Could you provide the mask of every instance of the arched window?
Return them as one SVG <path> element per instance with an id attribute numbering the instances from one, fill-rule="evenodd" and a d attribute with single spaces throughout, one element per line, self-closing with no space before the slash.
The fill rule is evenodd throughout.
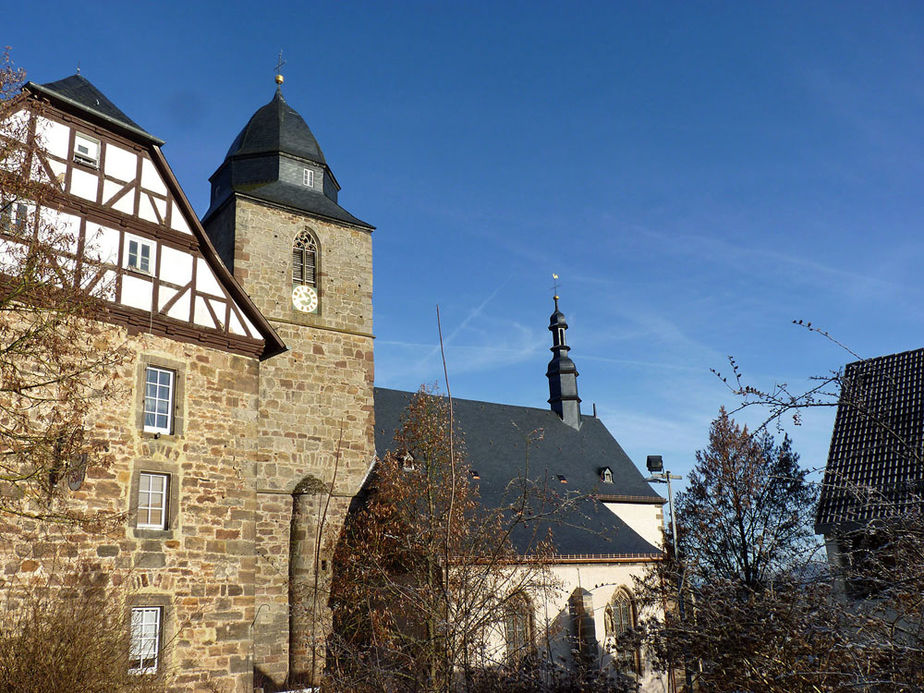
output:
<path id="1" fill-rule="evenodd" d="M 504 609 L 504 634 L 508 661 L 517 662 L 531 652 L 533 642 L 533 620 L 534 616 L 532 602 L 524 593 L 518 592 L 509 598 Z"/>
<path id="2" fill-rule="evenodd" d="M 616 591 L 605 609 L 604 616 L 605 633 L 607 649 L 612 652 L 617 668 L 621 671 L 628 674 L 638 672 L 640 662 L 637 650 L 618 647 L 618 639 L 628 631 L 636 626 L 636 616 L 634 603 L 629 593 L 625 589 L 621 588 Z"/>
<path id="3" fill-rule="evenodd" d="M 311 232 L 306 229 L 298 234 L 293 245 L 293 286 L 305 285 L 317 288 L 318 284 L 318 244 Z"/>

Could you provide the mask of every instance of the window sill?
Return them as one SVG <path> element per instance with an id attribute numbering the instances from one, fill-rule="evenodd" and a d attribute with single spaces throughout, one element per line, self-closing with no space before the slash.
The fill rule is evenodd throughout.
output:
<path id="1" fill-rule="evenodd" d="M 142 527 L 133 526 L 132 529 L 135 538 L 153 540 L 170 540 L 174 538 L 174 530 L 170 528 L 166 529 L 140 528 Z"/>
<path id="2" fill-rule="evenodd" d="M 99 162 L 92 162 L 88 160 L 83 160 L 79 158 L 75 157 L 73 160 L 74 163 L 78 165 L 96 172 L 98 172 L 100 168 Z"/>
<path id="3" fill-rule="evenodd" d="M 171 433 L 165 433 L 156 431 L 142 430 L 141 434 L 143 439 L 148 440 L 155 440 L 155 439 L 166 442 L 175 442 L 181 438 L 181 436 Z"/>
<path id="4" fill-rule="evenodd" d="M 145 277 L 152 277 L 154 276 L 152 272 L 143 270 L 135 267 L 129 266 L 125 266 L 123 269 L 127 272 L 132 274 L 136 274 Z"/>

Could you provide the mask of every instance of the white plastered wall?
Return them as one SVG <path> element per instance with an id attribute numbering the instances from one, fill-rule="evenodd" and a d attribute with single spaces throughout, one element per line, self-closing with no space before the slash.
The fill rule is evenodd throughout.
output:
<path id="1" fill-rule="evenodd" d="M 652 563 L 637 563 L 595 562 L 593 563 L 560 564 L 551 566 L 551 585 L 541 594 L 531 595 L 535 611 L 534 643 L 540 657 L 549 658 L 562 668 L 569 668 L 573 663 L 571 651 L 573 647 L 569 598 L 580 587 L 591 594 L 596 639 L 598 646 L 598 664 L 601 669 L 610 665 L 612 658 L 605 650 L 604 610 L 619 588 L 635 594 L 635 578 L 643 576 Z M 639 690 L 645 693 L 665 693 L 668 689 L 668 677 L 652 670 L 645 651 L 641 652 L 642 670 Z M 483 657 L 488 662 L 503 662 L 505 654 L 503 624 L 500 616 L 498 625 L 489 632 Z M 650 618 L 654 613 L 640 612 L 638 619 Z"/>
<path id="2" fill-rule="evenodd" d="M 660 548 L 663 541 L 662 520 L 659 516 L 662 512 L 662 506 L 654 504 L 604 502 L 605 506 L 644 539 L 655 547 Z"/>

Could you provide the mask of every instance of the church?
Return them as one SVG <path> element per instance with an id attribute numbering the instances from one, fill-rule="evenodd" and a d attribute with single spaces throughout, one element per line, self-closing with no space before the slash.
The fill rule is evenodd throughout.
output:
<path id="1" fill-rule="evenodd" d="M 385 453 L 409 393 L 374 388 L 372 225 L 350 214 L 338 201 L 340 185 L 307 123 L 284 99 L 281 75 L 271 100 L 249 118 L 211 178 L 210 207 L 199 220 L 160 150 L 163 142 L 132 120 L 82 75 L 44 84 L 26 83 L 26 108 L 44 145 L 37 174 L 56 190 L 55 221 L 72 231 L 85 261 L 104 267 L 109 278 L 104 317 L 112 338 L 130 351 L 130 363 L 116 375 L 124 384 L 116 400 L 86 414 L 91 435 L 106 441 L 113 463 L 65 491 L 69 503 L 91 512 L 123 512 L 127 518 L 119 532 L 68 538 L 79 556 L 92 557 L 103 573 L 124 575 L 133 586 L 128 623 L 132 668 L 138 672 L 169 670 L 176 690 L 280 691 L 317 682 L 331 618 L 326 601 L 333 560 L 322 537 L 341 526 L 377 455 Z M 638 618 L 631 594 L 632 578 L 660 556 L 663 497 L 657 496 L 599 419 L 581 414 L 574 364 L 568 356 L 565 319 L 556 300 L 551 322 L 550 409 L 536 409 L 461 400 L 456 402 L 484 499 L 508 481 L 517 452 L 511 425 L 544 429 L 537 467 L 585 496 L 584 527 L 570 527 L 556 538 L 556 567 L 563 585 L 559 604 L 532 604 L 530 638 L 549 623 L 539 612 L 563 613 L 563 633 L 582 617 L 602 667 L 614 657 L 605 642 Z M 620 656 L 646 690 L 667 690 L 640 652 Z M 40 551 L 23 539 L 2 547 L 8 556 L 49 571 Z"/>

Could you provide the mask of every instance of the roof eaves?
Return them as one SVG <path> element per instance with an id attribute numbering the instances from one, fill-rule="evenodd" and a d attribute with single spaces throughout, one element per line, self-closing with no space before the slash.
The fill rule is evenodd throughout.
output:
<path id="1" fill-rule="evenodd" d="M 225 284 L 232 296 L 245 310 L 249 319 L 259 328 L 265 340 L 264 347 L 260 360 L 265 360 L 286 351 L 287 347 L 273 327 L 220 259 L 214 246 L 209 239 L 159 147 L 151 147 L 152 157 L 165 173 L 173 192 L 190 221 L 190 225 L 204 249 L 203 255 L 211 268 Z"/>
<path id="2" fill-rule="evenodd" d="M 642 553 L 586 554 L 556 554 L 544 559 L 553 564 L 600 563 L 630 563 L 659 561 L 664 559 L 664 553 L 660 551 Z M 524 560 L 529 560 L 532 556 L 523 556 Z"/>
<path id="3" fill-rule="evenodd" d="M 594 495 L 595 499 L 601 502 L 620 503 L 652 504 L 661 505 L 666 503 L 668 499 L 658 496 L 622 495 L 616 494 L 604 494 L 598 493 Z"/>
<path id="4" fill-rule="evenodd" d="M 41 85 L 30 81 L 25 84 L 23 89 L 37 93 L 76 109 L 95 118 L 105 122 L 108 126 L 118 128 L 131 134 L 147 143 L 159 146 L 164 145 L 164 141 L 139 128 L 102 113 L 73 99 Z"/>
<path id="5" fill-rule="evenodd" d="M 345 224 L 370 233 L 377 227 L 355 218 L 355 222 L 330 216 L 319 212 L 306 210 L 276 201 L 269 200 L 258 195 L 250 194 L 234 188 L 233 194 L 238 195 L 247 199 L 274 206 L 286 211 L 313 216 L 322 220 L 340 224 Z"/>

